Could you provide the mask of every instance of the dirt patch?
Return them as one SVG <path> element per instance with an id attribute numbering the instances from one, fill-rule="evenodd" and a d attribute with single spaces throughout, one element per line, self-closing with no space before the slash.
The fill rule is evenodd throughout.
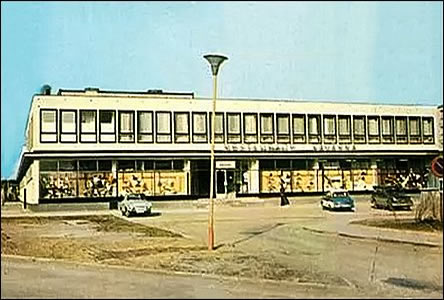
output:
<path id="1" fill-rule="evenodd" d="M 36 217 L 6 218 L 2 219 L 2 254 L 10 254 L 57 259 L 66 259 L 79 262 L 93 262 L 103 264 L 132 266 L 140 268 L 144 268 L 206 274 L 286 281 L 319 283 L 346 286 L 346 282 L 339 277 L 328 273 L 322 273 L 300 266 L 291 266 L 285 263 L 277 261 L 273 255 L 268 252 L 255 254 L 242 250 L 229 247 L 223 247 L 215 251 L 208 251 L 206 245 L 184 237 L 174 232 L 127 221 L 114 216 L 82 216 L 80 217 Z"/>
<path id="2" fill-rule="evenodd" d="M 414 219 L 368 219 L 364 220 L 353 221 L 349 224 L 355 224 L 376 227 L 387 228 L 401 230 L 406 230 L 428 232 L 442 232 L 443 226 L 441 222 L 435 220 L 431 220 L 417 221 Z"/>
<path id="3" fill-rule="evenodd" d="M 160 260 L 160 267 L 177 271 L 185 271 L 193 273 L 210 274 L 218 274 L 226 276 L 276 280 L 281 281 L 289 281 L 298 282 L 331 284 L 343 286 L 347 286 L 347 283 L 337 276 L 315 272 L 306 268 L 295 268 L 285 264 L 277 262 L 271 254 L 267 256 L 248 254 L 240 251 L 236 251 L 224 250 L 226 251 L 208 252 L 203 252 L 199 253 L 178 255 L 169 259 Z"/>
<path id="4" fill-rule="evenodd" d="M 422 290 L 428 290 L 426 289 L 437 291 L 442 291 L 442 287 L 439 286 L 433 283 L 425 281 L 421 281 L 407 278 L 395 278 L 391 277 L 384 280 L 382 280 L 382 282 L 397 286 L 411 288 L 409 289 Z"/>
<path id="5" fill-rule="evenodd" d="M 15 242 L 12 241 L 10 236 L 4 231 L 3 232 L 3 227 L 1 230 L 1 238 L 2 254 L 4 248 L 6 253 L 7 252 L 11 254 L 16 254 L 17 252 L 17 247 L 15 243 Z"/>
<path id="6" fill-rule="evenodd" d="M 46 217 L 28 217 L 6 218 L 2 219 L 2 224 L 19 226 L 34 225 L 47 225 L 56 226 L 56 227 L 62 223 L 74 225 L 85 225 L 89 223 L 93 225 L 95 230 L 99 232 L 116 232 L 137 233 L 142 234 L 148 237 L 181 237 L 181 235 L 173 232 L 155 227 L 152 227 L 130 222 L 123 219 L 112 216 L 104 215 L 106 216 L 86 216 Z"/>

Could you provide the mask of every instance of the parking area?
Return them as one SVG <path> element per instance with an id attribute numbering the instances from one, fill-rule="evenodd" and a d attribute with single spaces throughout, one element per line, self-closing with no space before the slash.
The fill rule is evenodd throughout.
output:
<path id="1" fill-rule="evenodd" d="M 335 212 L 321 209 L 319 197 L 290 198 L 291 206 L 280 207 L 278 198 L 235 206 L 217 204 L 215 211 L 215 225 L 216 251 L 207 251 L 208 208 L 202 200 L 199 205 L 161 208 L 154 203 L 151 216 L 124 217 L 116 209 L 103 215 L 63 216 L 56 218 L 24 218 L 20 219 L 2 218 L 2 253 L 66 259 L 81 262 L 92 262 L 107 265 L 124 265 L 151 269 L 210 274 L 261 280 L 269 279 L 284 282 L 321 284 L 355 290 L 356 295 L 380 297 L 442 297 L 442 246 L 434 247 L 411 244 L 387 242 L 375 239 L 359 239 L 333 234 L 351 226 L 356 233 L 367 234 L 370 227 L 359 225 L 350 225 L 351 221 L 366 219 L 385 218 L 407 219 L 413 217 L 414 211 L 401 211 L 394 213 L 370 208 L 369 196 L 355 196 L 356 212 Z M 442 232 L 405 232 L 374 229 L 378 231 L 381 238 L 389 234 L 416 236 L 418 241 L 442 239 Z"/>

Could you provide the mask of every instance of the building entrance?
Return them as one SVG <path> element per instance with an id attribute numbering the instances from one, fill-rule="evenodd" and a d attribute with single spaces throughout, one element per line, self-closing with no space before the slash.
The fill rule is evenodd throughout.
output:
<path id="1" fill-rule="evenodd" d="M 235 161 L 216 161 L 216 198 L 223 199 L 228 198 L 235 197 L 236 190 L 235 175 Z"/>

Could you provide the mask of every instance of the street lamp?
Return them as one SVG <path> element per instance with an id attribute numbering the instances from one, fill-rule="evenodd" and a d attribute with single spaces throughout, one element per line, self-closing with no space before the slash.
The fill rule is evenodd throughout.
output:
<path id="1" fill-rule="evenodd" d="M 220 65 L 229 58 L 222 55 L 209 54 L 203 56 L 210 64 L 213 77 L 213 105 L 211 123 L 211 139 L 210 178 L 210 190 L 209 209 L 208 232 L 208 249 L 213 251 L 214 247 L 214 202 L 213 198 L 214 186 L 214 157 L 215 123 L 216 104 L 217 90 L 217 77 Z"/>

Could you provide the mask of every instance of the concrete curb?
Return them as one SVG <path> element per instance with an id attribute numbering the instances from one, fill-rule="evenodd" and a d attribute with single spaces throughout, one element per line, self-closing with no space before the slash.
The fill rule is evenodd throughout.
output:
<path id="1" fill-rule="evenodd" d="M 172 271 L 168 270 L 133 267 L 121 265 L 113 265 L 96 263 L 82 262 L 78 262 L 65 259 L 58 259 L 38 257 L 7 254 L 1 254 L 2 259 L 4 258 L 8 258 L 31 261 L 46 262 L 59 262 L 71 265 L 106 268 L 122 270 L 134 271 L 164 275 L 173 275 L 186 277 L 187 276 L 200 277 L 217 280 L 221 280 L 241 281 L 254 284 L 261 282 L 275 284 L 283 284 L 295 285 L 303 287 L 324 288 L 332 288 L 347 289 L 355 287 L 353 286 L 341 286 L 318 283 L 309 283 L 285 280 L 258 279 L 245 277 L 240 277 L 221 275 L 176 271 Z M 5 265 L 3 261 L 1 265 Z"/>
<path id="2" fill-rule="evenodd" d="M 312 228 L 306 227 L 307 226 L 302 226 L 303 231 L 304 230 L 313 232 L 323 234 L 337 235 L 343 237 L 358 239 L 370 240 L 374 240 L 393 243 L 404 244 L 408 244 L 418 246 L 422 246 L 436 248 L 442 248 L 443 246 L 444 245 L 428 242 L 420 242 L 404 240 L 395 239 L 380 237 L 369 236 L 352 234 L 344 232 L 336 231 L 330 231 Z"/>

